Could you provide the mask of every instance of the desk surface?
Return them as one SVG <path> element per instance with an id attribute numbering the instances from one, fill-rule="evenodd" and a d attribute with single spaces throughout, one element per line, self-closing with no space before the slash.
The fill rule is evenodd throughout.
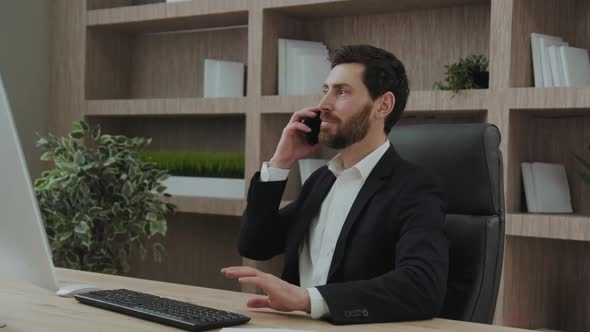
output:
<path id="1" fill-rule="evenodd" d="M 441 319 L 413 322 L 363 325 L 334 326 L 326 322 L 313 320 L 303 313 L 280 313 L 267 310 L 249 309 L 244 305 L 251 294 L 233 292 L 145 280 L 99 274 L 61 269 L 57 269 L 58 278 L 62 284 L 79 283 L 93 284 L 106 289 L 125 288 L 217 308 L 241 313 L 252 318 L 248 324 L 238 327 L 249 328 L 286 328 L 316 331 L 402 331 L 407 332 L 470 331 L 486 332 L 499 331 L 524 331 L 510 328 L 469 323 Z M 8 324 L 0 332 L 69 331 L 176 331 L 182 331 L 131 317 L 80 304 L 74 298 L 62 298 L 49 291 L 27 284 L 12 280 L 0 280 L 0 320 Z"/>

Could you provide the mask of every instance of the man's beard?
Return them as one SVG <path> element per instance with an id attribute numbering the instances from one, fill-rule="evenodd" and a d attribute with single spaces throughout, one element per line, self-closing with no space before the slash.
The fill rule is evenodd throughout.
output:
<path id="1" fill-rule="evenodd" d="M 354 115 L 340 126 L 340 121 L 336 122 L 338 131 L 334 134 L 327 132 L 327 130 L 321 130 L 319 136 L 319 142 L 333 149 L 341 150 L 363 139 L 367 135 L 369 128 L 369 121 L 373 103 L 367 103 L 360 112 Z"/>

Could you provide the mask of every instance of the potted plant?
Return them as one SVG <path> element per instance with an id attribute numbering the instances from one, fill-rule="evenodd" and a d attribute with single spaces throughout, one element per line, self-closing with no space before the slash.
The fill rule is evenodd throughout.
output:
<path id="1" fill-rule="evenodd" d="M 488 61 L 486 57 L 482 55 L 471 55 L 463 59 L 462 57 L 457 63 L 445 66 L 446 71 L 445 72 L 446 77 L 444 82 L 436 82 L 433 88 L 436 90 L 451 90 L 455 93 L 463 89 L 485 89 L 489 87 L 489 80 Z"/>
<path id="2" fill-rule="evenodd" d="M 144 161 L 139 155 L 141 150 L 150 143 L 150 139 L 103 135 L 99 126 L 92 129 L 84 122 L 74 122 L 70 136 L 59 138 L 49 135 L 38 140 L 37 146 L 45 152 L 40 159 L 53 162 L 54 168 L 44 172 L 34 183 L 36 195 L 43 216 L 55 266 L 113 274 L 123 274 L 129 271 L 128 258 L 132 252 L 138 252 L 143 260 L 149 251 L 147 241 L 157 234 L 165 235 L 167 229 L 166 214 L 174 211 L 174 205 L 162 202 L 154 191 L 161 193 L 167 189 L 161 184 L 168 176 L 166 171 L 158 169 L 156 164 Z M 160 262 L 165 249 L 162 244 L 156 242 L 150 247 L 155 261 Z"/>
<path id="3" fill-rule="evenodd" d="M 159 167 L 168 171 L 172 176 L 164 182 L 170 194 L 180 196 L 193 196 L 243 199 L 245 187 L 244 174 L 244 152 L 202 152 L 180 151 L 147 151 L 143 153 L 144 159 L 155 162 Z"/>

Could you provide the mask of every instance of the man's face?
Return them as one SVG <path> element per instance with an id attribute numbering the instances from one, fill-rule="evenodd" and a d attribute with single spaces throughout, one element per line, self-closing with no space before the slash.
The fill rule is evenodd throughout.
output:
<path id="1" fill-rule="evenodd" d="M 321 116 L 322 122 L 319 137 L 320 143 L 324 144 L 335 149 L 343 149 L 363 139 L 367 134 L 371 126 L 372 117 L 374 104 L 365 85 L 362 80 L 364 69 L 364 65 L 354 63 L 352 64 L 340 64 L 333 68 L 327 78 L 323 88 L 325 94 L 319 105 L 321 112 Z"/>

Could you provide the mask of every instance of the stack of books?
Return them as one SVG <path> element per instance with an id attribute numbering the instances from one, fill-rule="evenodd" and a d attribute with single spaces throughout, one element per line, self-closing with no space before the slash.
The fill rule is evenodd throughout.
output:
<path id="1" fill-rule="evenodd" d="M 286 39 L 279 39 L 278 44 L 278 95 L 321 95 L 324 82 L 331 69 L 330 63 L 328 60 L 328 48 L 322 43 L 316 42 Z"/>
<path id="2" fill-rule="evenodd" d="M 535 87 L 557 87 L 580 86 L 590 85 L 590 65 L 588 53 L 586 49 L 571 47 L 560 37 L 537 33 L 531 33 L 531 43 L 533 63 L 533 67 Z"/>

